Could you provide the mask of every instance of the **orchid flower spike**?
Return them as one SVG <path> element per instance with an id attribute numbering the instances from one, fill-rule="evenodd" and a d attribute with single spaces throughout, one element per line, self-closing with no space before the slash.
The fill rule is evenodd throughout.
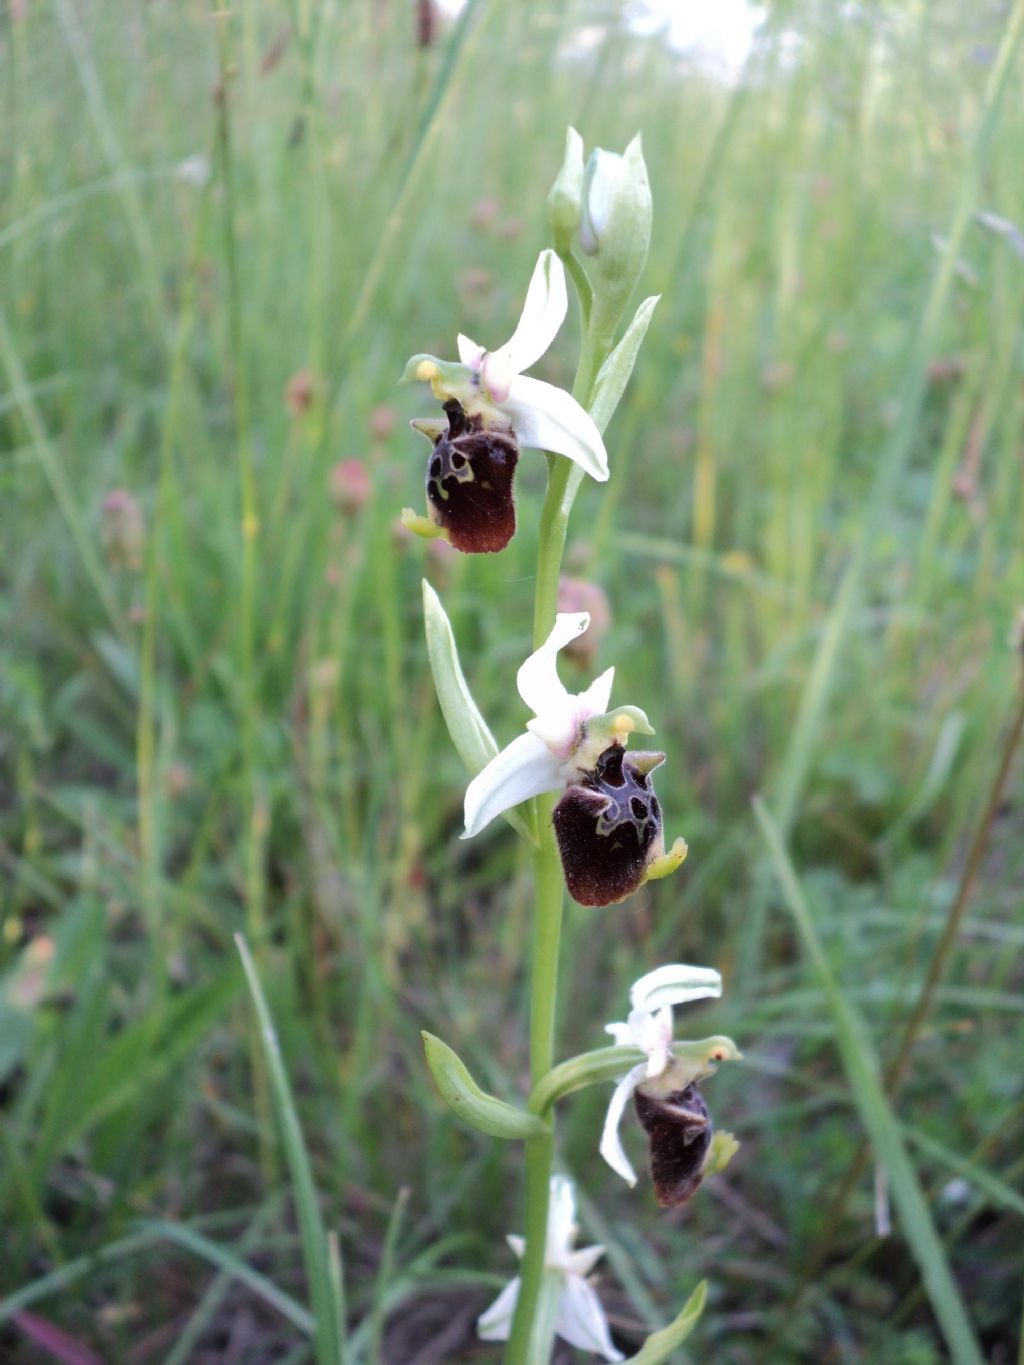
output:
<path id="1" fill-rule="evenodd" d="M 673 1044 L 673 1005 L 722 995 L 722 979 L 716 970 L 675 963 L 655 970 L 636 981 L 630 991 L 631 1010 L 626 1022 L 606 1025 L 606 1030 L 619 1046 L 634 1045 L 647 1056 L 618 1082 L 609 1103 L 599 1150 L 612 1169 L 633 1187 L 637 1178 L 622 1146 L 618 1130 L 627 1104 L 633 1097 L 637 1113 L 649 1136 L 651 1173 L 659 1203 L 668 1208 L 687 1202 L 707 1174 L 725 1167 L 738 1145 L 729 1133 L 714 1133 L 707 1107 L 695 1083 L 713 1074 L 717 1063 L 742 1056 L 731 1039 L 718 1035 L 692 1043 Z"/>
<path id="2" fill-rule="evenodd" d="M 594 420 L 567 391 L 523 374 L 547 352 L 564 319 L 568 306 L 564 269 L 558 256 L 550 249 L 540 253 L 517 329 L 506 344 L 490 352 L 463 334 L 458 335 L 459 362 L 449 362 L 421 353 L 410 358 L 402 380 L 430 382 L 434 395 L 442 401 L 447 422 L 417 420 L 412 425 L 430 439 L 434 448 L 427 469 L 427 497 L 431 519 L 444 530 L 454 547 L 467 552 L 500 551 L 515 532 L 515 514 L 512 487 L 520 446 L 563 454 L 599 482 L 609 478 L 607 452 Z"/>
<path id="3" fill-rule="evenodd" d="M 470 783 L 465 796 L 465 839 L 474 836 L 501 813 L 530 798 L 548 792 L 564 792 L 552 815 L 568 889 L 581 904 L 595 906 L 618 902 L 652 876 L 662 876 L 682 862 L 686 845 L 681 840 L 665 855 L 660 807 L 648 774 L 665 759 L 661 754 L 636 752 L 627 754 L 625 747 L 630 733 L 653 734 L 645 713 L 633 706 L 608 710 L 615 669 L 608 669 L 580 694 L 570 694 L 557 676 L 556 654 L 586 631 L 590 618 L 586 612 L 559 614 L 548 638 L 520 667 L 516 681 L 521 698 L 534 713 L 524 733 L 496 755 Z"/>
<path id="4" fill-rule="evenodd" d="M 578 1349 L 596 1353 L 613 1363 L 626 1359 L 612 1344 L 608 1323 L 599 1298 L 588 1277 L 605 1249 L 601 1244 L 573 1251 L 572 1245 L 576 1237 L 575 1200 L 572 1182 L 562 1175 L 551 1178 L 545 1261 L 545 1269 L 562 1277 L 555 1329 L 557 1336 Z M 477 1321 L 478 1335 L 485 1341 L 504 1341 L 509 1339 L 521 1281 L 517 1275 L 501 1292 L 495 1301 Z M 507 1240 L 517 1256 L 522 1257 L 525 1247 L 524 1238 L 512 1234 Z"/>

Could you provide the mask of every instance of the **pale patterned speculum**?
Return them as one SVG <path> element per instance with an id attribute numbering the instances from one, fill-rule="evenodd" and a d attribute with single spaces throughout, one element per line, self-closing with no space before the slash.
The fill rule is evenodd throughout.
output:
<path id="1" fill-rule="evenodd" d="M 650 863 L 664 853 L 662 813 L 649 776 L 649 769 L 662 759 L 662 755 L 630 754 L 622 745 L 612 744 L 598 757 L 594 769 L 569 786 L 554 809 L 553 821 L 567 885 L 571 895 L 582 905 L 601 906 L 621 901 L 641 886 Z"/>

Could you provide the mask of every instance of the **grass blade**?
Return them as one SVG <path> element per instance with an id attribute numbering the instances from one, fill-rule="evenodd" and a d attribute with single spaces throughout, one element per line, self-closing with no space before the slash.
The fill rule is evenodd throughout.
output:
<path id="1" fill-rule="evenodd" d="M 259 1026 L 259 1035 L 269 1075 L 272 1097 L 293 1187 L 305 1266 L 315 1321 L 315 1352 L 319 1365 L 345 1365 L 344 1341 L 338 1324 L 341 1271 L 332 1279 L 327 1236 L 318 1201 L 310 1162 L 276 1032 L 248 945 L 241 934 L 236 934 L 235 939 L 245 972 Z"/>
<path id="2" fill-rule="evenodd" d="M 981 1365 L 983 1359 L 926 1200 L 883 1087 L 877 1057 L 864 1022 L 845 997 L 828 962 L 809 907 L 779 829 L 763 802 L 755 797 L 754 807 L 783 896 L 820 980 L 832 1015 L 837 1043 L 860 1119 L 888 1176 L 893 1197 L 901 1217 L 903 1229 L 922 1276 L 924 1286 L 955 1365 Z"/>
<path id="3" fill-rule="evenodd" d="M 268 1278 L 236 1254 L 188 1226 L 164 1220 L 153 1220 L 142 1224 L 142 1232 L 151 1232 L 161 1240 L 168 1241 L 204 1259 L 232 1278 L 245 1285 L 266 1303 L 277 1311 L 307 1336 L 313 1336 L 317 1326 L 312 1316 L 305 1308 Z"/>
<path id="4" fill-rule="evenodd" d="M 1024 32 L 1024 0 L 1018 0 L 1006 23 L 1002 44 L 990 76 L 982 116 L 964 175 L 940 265 L 935 275 L 913 340 L 900 398 L 899 417 L 881 454 L 864 510 L 861 532 L 832 604 L 806 684 L 790 740 L 780 768 L 774 807 L 783 836 L 789 835 L 797 813 L 831 695 L 841 648 L 860 602 L 862 584 L 874 544 L 887 517 L 918 428 L 927 387 L 927 365 L 939 335 L 963 241 L 976 209 L 982 173 L 998 121 L 998 115 Z"/>
<path id="5" fill-rule="evenodd" d="M 235 1254 L 188 1226 L 164 1220 L 151 1220 L 141 1224 L 137 1231 L 126 1237 L 56 1268 L 14 1292 L 0 1303 L 0 1323 L 6 1322 L 27 1307 L 62 1291 L 102 1266 L 151 1250 L 161 1243 L 168 1241 L 210 1262 L 231 1278 L 237 1279 L 306 1335 L 311 1337 L 315 1326 L 313 1317 L 302 1305 Z"/>

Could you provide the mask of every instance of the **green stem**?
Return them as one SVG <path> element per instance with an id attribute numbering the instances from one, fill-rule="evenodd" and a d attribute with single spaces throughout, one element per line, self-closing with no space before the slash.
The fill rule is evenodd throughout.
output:
<path id="1" fill-rule="evenodd" d="M 558 585 L 571 510 L 584 474 L 578 466 L 564 457 L 548 454 L 548 482 L 541 518 L 535 593 L 533 644 L 536 649 L 544 642 L 553 626 L 557 609 Z M 597 374 L 610 346 L 596 345 L 590 332 L 584 335 L 573 395 L 583 406 L 588 406 Z"/>
<path id="2" fill-rule="evenodd" d="M 564 897 L 562 872 L 551 821 L 554 798 L 548 795 L 538 801 L 539 845 L 533 856 L 535 895 L 530 1026 L 531 1081 L 535 1086 L 553 1066 L 558 964 Z M 549 1360 L 554 1332 L 554 1315 L 538 1311 L 544 1279 L 550 1179 L 554 1152 L 554 1118 L 547 1134 L 527 1141 L 525 1148 L 526 1186 L 526 1247 L 520 1271 L 520 1293 L 506 1357 L 507 1365 L 528 1365 Z"/>
<path id="3" fill-rule="evenodd" d="M 555 798 L 547 795 L 536 802 L 537 847 L 533 855 L 535 899 L 531 977 L 530 1034 L 531 1082 L 535 1086 L 553 1067 L 559 956 L 564 900 L 564 882 L 551 819 Z M 539 1365 L 550 1360 L 556 1312 L 551 1311 L 551 1294 L 542 1292 L 552 1277 L 544 1277 L 550 1182 L 554 1153 L 554 1116 L 548 1133 L 526 1142 L 526 1245 L 520 1271 L 520 1290 L 505 1365 Z M 567 459 L 548 454 L 548 487 L 541 516 L 533 630 L 535 649 L 543 643 L 555 622 L 559 577 L 572 506 L 582 478 L 582 471 Z M 585 331 L 573 393 L 586 406 L 607 348 L 595 343 L 593 332 Z"/>

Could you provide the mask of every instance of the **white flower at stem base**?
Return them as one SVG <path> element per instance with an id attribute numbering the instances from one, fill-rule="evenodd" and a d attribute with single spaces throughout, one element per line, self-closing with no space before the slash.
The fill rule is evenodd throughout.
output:
<path id="1" fill-rule="evenodd" d="M 576 1235 L 574 1190 L 571 1181 L 560 1175 L 551 1178 L 545 1257 L 545 1270 L 562 1276 L 555 1328 L 556 1335 L 580 1350 L 596 1352 L 612 1363 L 626 1359 L 613 1345 L 604 1311 L 597 1293 L 587 1279 L 605 1248 L 600 1245 L 574 1250 L 572 1244 Z M 504 1288 L 495 1301 L 478 1319 L 477 1327 L 480 1338 L 489 1341 L 508 1341 L 520 1290 L 520 1279 L 518 1275 Z M 513 1235 L 506 1240 L 521 1259 L 525 1248 L 523 1238 Z"/>
<path id="2" fill-rule="evenodd" d="M 587 630 L 590 618 L 587 613 L 559 614 L 546 642 L 527 659 L 517 673 L 517 688 L 522 699 L 534 713 L 524 733 L 496 755 L 470 783 L 465 796 L 465 839 L 474 836 L 501 813 L 534 796 L 563 789 L 575 776 L 591 767 L 601 749 L 633 732 L 652 733 L 643 713 L 629 706 L 609 715 L 608 708 L 615 668 L 603 672 L 583 693 L 570 694 L 557 676 L 556 653 Z"/>
<path id="3" fill-rule="evenodd" d="M 681 1088 L 714 1072 L 714 1062 L 740 1057 L 732 1041 L 721 1036 L 706 1040 L 699 1046 L 683 1044 L 673 1053 L 673 1006 L 722 995 L 722 976 L 713 969 L 673 963 L 659 968 L 636 981 L 630 991 L 631 1010 L 627 1022 L 607 1024 L 606 1030 L 619 1046 L 636 1045 L 648 1059 L 632 1068 L 615 1086 L 607 1112 L 600 1145 L 601 1156 L 630 1186 L 636 1185 L 637 1176 L 621 1144 L 619 1128 L 625 1109 L 637 1087 L 670 1071 L 674 1088 Z"/>
<path id="4" fill-rule="evenodd" d="M 587 411 L 564 389 L 524 375 L 549 349 L 565 317 L 568 305 L 564 269 L 558 256 L 548 248 L 538 258 L 518 326 L 509 341 L 491 352 L 461 333 L 458 337 L 459 362 L 446 362 L 429 355 L 415 355 L 408 363 L 402 379 L 429 382 L 438 399 L 456 398 L 467 413 L 478 413 L 511 428 L 520 446 L 553 452 L 571 459 L 598 482 L 609 478 L 607 453 L 599 430 Z"/>

